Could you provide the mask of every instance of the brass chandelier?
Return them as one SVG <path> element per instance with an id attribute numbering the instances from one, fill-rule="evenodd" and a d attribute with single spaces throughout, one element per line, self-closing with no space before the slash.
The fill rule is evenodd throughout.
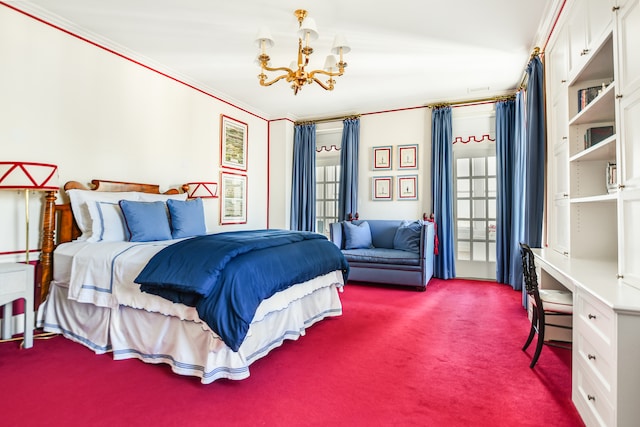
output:
<path id="1" fill-rule="evenodd" d="M 300 91 L 305 84 L 317 83 L 324 89 L 330 91 L 334 89 L 335 81 L 333 77 L 342 76 L 347 65 L 342 56 L 350 51 L 347 41 L 343 35 L 336 35 L 331 53 L 339 55 L 339 62 L 334 55 L 327 55 L 323 69 L 308 71 L 304 68 L 309 65 L 309 57 L 313 53 L 313 49 L 308 42 L 318 39 L 318 34 L 315 23 L 312 18 L 307 17 L 307 10 L 299 9 L 294 12 L 298 22 L 298 44 L 297 61 L 292 62 L 290 67 L 270 67 L 270 57 L 266 54 L 266 49 L 273 46 L 274 42 L 268 29 L 262 27 L 257 34 L 256 42 L 260 49 L 260 54 L 257 59 L 261 67 L 261 72 L 258 76 L 261 86 L 269 86 L 283 79 L 290 83 L 295 95 Z M 282 71 L 283 73 L 268 81 L 267 71 L 272 72 Z M 330 78 L 325 82 L 319 80 L 317 75 L 325 75 Z"/>

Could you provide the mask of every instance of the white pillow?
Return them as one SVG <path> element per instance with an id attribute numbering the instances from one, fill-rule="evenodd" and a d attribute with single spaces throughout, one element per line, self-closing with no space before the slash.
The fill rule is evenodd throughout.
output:
<path id="1" fill-rule="evenodd" d="M 170 199 L 185 201 L 188 195 L 187 193 L 183 193 L 168 195 L 164 194 L 144 193 L 139 193 L 140 197 L 139 201 L 150 202 L 161 201 L 165 202 Z"/>
<path id="2" fill-rule="evenodd" d="M 88 190 L 72 189 L 67 191 L 71 204 L 71 208 L 77 223 L 82 233 L 78 240 L 98 241 L 100 232 L 94 237 L 92 227 L 93 222 L 88 203 L 91 202 L 94 204 L 99 201 L 116 203 L 120 200 L 140 200 L 140 192 L 104 192 Z"/>
<path id="3" fill-rule="evenodd" d="M 92 236 L 86 241 L 129 241 L 129 235 L 121 207 L 118 202 L 93 201 L 87 203 L 92 221 Z"/>

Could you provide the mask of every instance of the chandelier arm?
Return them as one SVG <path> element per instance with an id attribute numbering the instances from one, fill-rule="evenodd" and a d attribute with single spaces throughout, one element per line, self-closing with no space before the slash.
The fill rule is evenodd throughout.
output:
<path id="1" fill-rule="evenodd" d="M 320 85 L 323 89 L 330 91 L 333 90 L 333 85 L 329 86 L 326 85 L 317 78 L 315 77 L 313 77 L 313 81 Z"/>
<path id="2" fill-rule="evenodd" d="M 281 75 L 268 82 L 263 79 L 260 79 L 260 85 L 264 86 L 268 86 L 272 85 L 282 79 L 287 78 L 290 76 L 288 74 L 284 74 L 282 75 Z"/>
<path id="3" fill-rule="evenodd" d="M 284 71 L 290 74 L 295 74 L 295 72 L 291 69 L 287 67 L 280 67 L 272 68 L 264 64 L 262 64 L 262 68 L 267 71 L 271 72 L 280 71 Z"/>
<path id="4" fill-rule="evenodd" d="M 326 75 L 332 77 L 342 76 L 344 73 L 343 71 L 335 72 L 330 72 L 323 70 L 314 70 L 309 73 L 309 77 L 316 79 L 314 78 L 315 74 L 321 74 Z"/>

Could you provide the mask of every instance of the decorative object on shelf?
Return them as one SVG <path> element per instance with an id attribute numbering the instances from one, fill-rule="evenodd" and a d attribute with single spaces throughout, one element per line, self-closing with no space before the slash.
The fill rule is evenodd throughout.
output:
<path id="1" fill-rule="evenodd" d="M 389 201 L 393 200 L 393 176 L 383 176 L 381 177 L 372 177 L 372 201 Z"/>
<path id="2" fill-rule="evenodd" d="M 608 162 L 606 169 L 606 186 L 608 194 L 612 194 L 616 192 L 618 188 L 617 183 L 617 167 L 616 163 Z"/>
<path id="3" fill-rule="evenodd" d="M 245 171 L 247 170 L 248 140 L 248 124 L 237 120 L 225 115 L 221 115 L 220 140 L 221 138 L 221 154 L 220 158 L 222 167 Z"/>
<path id="4" fill-rule="evenodd" d="M 372 170 L 392 170 L 392 146 L 379 146 L 372 148 L 373 152 L 373 159 Z"/>
<path id="5" fill-rule="evenodd" d="M 26 235 L 25 262 L 29 263 L 29 196 L 31 190 L 38 191 L 56 191 L 59 189 L 58 178 L 58 165 L 50 164 L 17 161 L 19 162 L 0 162 L 0 190 L 24 190 L 25 206 L 25 221 Z"/>
<path id="6" fill-rule="evenodd" d="M 343 34 L 336 34 L 331 52 L 339 55 L 339 62 L 333 54 L 326 57 L 324 68 L 311 71 L 305 69 L 309 64 L 309 57 L 313 52 L 313 48 L 309 46 L 309 42 L 317 39 L 319 35 L 314 20 L 308 16 L 308 11 L 299 8 L 294 13 L 298 21 L 299 28 L 298 33 L 298 42 L 297 61 L 293 61 L 290 67 L 270 67 L 270 59 L 265 50 L 274 45 L 274 41 L 268 29 L 264 28 L 260 29 L 256 38 L 256 42 L 261 52 L 257 59 L 261 67 L 261 72 L 258 76 L 261 86 L 269 86 L 284 78 L 290 84 L 296 96 L 305 84 L 316 83 L 324 89 L 330 91 L 334 89 L 335 81 L 333 77 L 342 76 L 347 65 L 343 58 L 343 54 L 349 53 L 350 49 Z M 265 71 L 274 72 L 280 71 L 285 72 L 269 81 Z M 317 74 L 329 76 L 325 84 L 318 79 Z"/>
<path id="7" fill-rule="evenodd" d="M 417 200 L 417 175 L 406 175 L 402 176 L 397 176 L 398 188 L 398 193 L 397 200 Z"/>
<path id="8" fill-rule="evenodd" d="M 614 134 L 614 126 L 603 126 L 601 127 L 593 127 L 586 130 L 584 137 L 584 148 L 587 149 L 606 139 Z"/>
<path id="9" fill-rule="evenodd" d="M 402 145 L 398 146 L 398 162 L 399 160 L 398 168 L 402 170 L 413 169 L 418 169 L 418 144 L 411 144 L 409 145 Z"/>
<path id="10" fill-rule="evenodd" d="M 221 195 L 222 199 L 220 205 L 220 225 L 235 224 L 245 224 L 247 221 L 247 176 L 235 173 L 222 172 L 220 181 L 221 183 Z"/>
<path id="11" fill-rule="evenodd" d="M 218 198 L 218 184 L 214 182 L 191 182 L 187 184 L 189 188 L 187 192 L 190 199 L 197 198 Z"/>
<path id="12" fill-rule="evenodd" d="M 578 112 L 582 111 L 586 106 L 590 103 L 602 92 L 603 88 L 602 86 L 591 87 L 577 90 L 578 106 Z"/>

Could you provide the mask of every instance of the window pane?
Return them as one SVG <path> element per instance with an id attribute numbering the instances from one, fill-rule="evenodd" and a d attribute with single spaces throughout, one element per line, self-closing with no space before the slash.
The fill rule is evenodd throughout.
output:
<path id="1" fill-rule="evenodd" d="M 486 261 L 487 259 L 486 248 L 486 244 L 483 242 L 474 242 L 473 245 L 473 260 L 476 261 Z"/>
<path id="2" fill-rule="evenodd" d="M 336 211 L 337 209 L 337 203 L 327 203 L 326 206 L 326 217 L 337 217 Z"/>
<path id="3" fill-rule="evenodd" d="M 484 221 L 473 221 L 473 239 L 476 240 L 486 240 L 487 236 L 486 222 Z"/>
<path id="4" fill-rule="evenodd" d="M 457 203 L 457 217 L 460 218 L 471 218 L 470 201 L 468 200 L 458 200 Z"/>
<path id="5" fill-rule="evenodd" d="M 317 183 L 325 181 L 325 172 L 324 174 L 325 168 L 323 167 L 317 167 L 316 170 L 316 181 Z"/>
<path id="6" fill-rule="evenodd" d="M 459 158 L 456 162 L 456 173 L 457 177 L 467 177 L 470 175 L 469 170 L 469 163 L 468 159 L 464 158 Z"/>
<path id="7" fill-rule="evenodd" d="M 496 208 L 496 200 L 494 199 L 490 199 L 489 201 L 488 199 L 489 214 L 489 218 L 495 218 L 497 217 Z"/>
<path id="8" fill-rule="evenodd" d="M 326 199 L 330 200 L 337 199 L 336 192 L 336 184 L 332 183 L 330 183 L 326 185 Z"/>
<path id="9" fill-rule="evenodd" d="M 496 175 L 496 158 L 495 156 L 491 156 L 487 158 L 488 167 L 487 174 L 487 175 L 494 176 Z"/>
<path id="10" fill-rule="evenodd" d="M 324 209 L 325 203 L 321 202 L 317 202 L 316 205 L 316 216 L 319 217 L 324 217 Z"/>
<path id="11" fill-rule="evenodd" d="M 462 260 L 470 260 L 470 242 L 458 242 L 458 248 L 457 259 Z"/>
<path id="12" fill-rule="evenodd" d="M 316 184 L 316 200 L 321 200 L 325 198 L 325 190 L 324 192 L 325 187 L 323 184 L 319 183 L 320 184 Z"/>
<path id="13" fill-rule="evenodd" d="M 470 222 L 468 221 L 462 221 L 458 220 L 457 223 L 457 238 L 460 240 L 469 240 L 471 236 L 470 235 Z"/>
<path id="14" fill-rule="evenodd" d="M 484 200 L 474 200 L 473 203 L 473 217 L 477 219 L 482 219 L 486 218 L 486 201 Z"/>
<path id="15" fill-rule="evenodd" d="M 474 158 L 472 159 L 473 163 L 473 176 L 484 176 L 486 172 L 485 171 L 485 158 L 483 157 L 477 157 L 479 158 Z"/>
<path id="16" fill-rule="evenodd" d="M 466 198 L 470 197 L 470 181 L 467 179 L 458 179 L 456 181 L 457 193 L 457 197 L 460 198 Z"/>
<path id="17" fill-rule="evenodd" d="M 481 197 L 486 197 L 485 183 L 485 179 L 483 178 L 475 178 L 477 179 L 473 179 L 473 196 L 474 198 Z"/>
<path id="18" fill-rule="evenodd" d="M 489 261 L 492 262 L 496 262 L 496 244 L 492 242 L 493 243 L 489 243 Z"/>
<path id="19" fill-rule="evenodd" d="M 489 228 L 488 233 L 489 231 L 488 239 L 495 242 L 496 238 L 496 221 L 494 220 L 490 221 L 488 226 Z"/>
<path id="20" fill-rule="evenodd" d="M 496 192 L 496 178 L 488 178 L 488 197 L 490 197 L 495 198 L 497 193 Z"/>
<path id="21" fill-rule="evenodd" d="M 335 181 L 336 179 L 335 166 L 328 166 L 326 169 L 326 181 Z M 317 180 L 320 178 L 316 177 Z"/>

